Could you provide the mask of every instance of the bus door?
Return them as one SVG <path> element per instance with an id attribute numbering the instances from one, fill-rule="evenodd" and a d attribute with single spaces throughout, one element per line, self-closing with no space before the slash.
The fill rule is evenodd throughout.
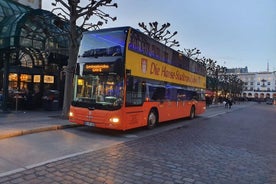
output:
<path id="1" fill-rule="evenodd" d="M 141 80 L 131 76 L 127 78 L 126 87 L 126 101 L 125 105 L 126 119 L 126 127 L 129 128 L 133 128 L 143 126 L 147 125 L 146 124 L 146 120 L 145 116 L 146 111 L 143 107 L 143 105 L 145 101 L 145 83 Z"/>

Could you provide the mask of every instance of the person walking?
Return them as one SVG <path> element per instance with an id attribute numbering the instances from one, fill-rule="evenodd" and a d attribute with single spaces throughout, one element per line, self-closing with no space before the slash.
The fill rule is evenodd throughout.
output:
<path id="1" fill-rule="evenodd" d="M 231 109 L 233 103 L 231 98 L 229 98 L 228 101 L 228 108 Z"/>
<path id="2" fill-rule="evenodd" d="M 225 101 L 225 108 L 231 109 L 231 108 L 233 104 L 232 99 L 230 98 L 226 98 Z"/>

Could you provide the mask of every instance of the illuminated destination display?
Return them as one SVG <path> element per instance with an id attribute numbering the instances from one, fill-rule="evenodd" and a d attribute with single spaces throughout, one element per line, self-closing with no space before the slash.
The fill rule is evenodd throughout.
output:
<path id="1" fill-rule="evenodd" d="M 86 71 L 97 72 L 105 72 L 109 71 L 110 67 L 110 65 L 106 64 L 87 64 L 85 65 L 85 69 Z"/>

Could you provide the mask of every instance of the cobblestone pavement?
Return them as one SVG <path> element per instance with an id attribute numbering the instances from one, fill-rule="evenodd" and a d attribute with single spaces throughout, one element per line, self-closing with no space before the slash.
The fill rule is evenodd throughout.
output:
<path id="1" fill-rule="evenodd" d="M 258 107 L 251 107 L 242 110 L 224 114 L 213 118 L 199 119 L 194 120 L 180 128 L 145 137 L 118 145 L 47 164 L 30 169 L 0 178 L 0 183 L 7 184 L 16 183 L 29 183 L 36 184 L 47 183 L 51 184 L 58 183 L 64 183 L 123 184 L 206 184 L 276 184 L 276 134 L 275 136 L 276 123 L 272 121 L 264 121 L 258 116 L 251 115 L 253 119 L 249 119 L 246 115 L 256 112 L 262 113 Z M 271 113 L 263 114 L 269 119 L 276 115 Z"/>

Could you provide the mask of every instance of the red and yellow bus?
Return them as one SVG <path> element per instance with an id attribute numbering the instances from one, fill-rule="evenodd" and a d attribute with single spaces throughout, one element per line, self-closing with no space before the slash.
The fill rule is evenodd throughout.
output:
<path id="1" fill-rule="evenodd" d="M 84 125 L 108 129 L 125 130 L 146 126 L 151 129 L 159 123 L 186 117 L 194 118 L 198 114 L 204 113 L 206 106 L 205 99 L 206 77 L 206 71 L 204 66 L 188 58 L 182 54 L 158 42 L 139 31 L 130 27 L 119 27 L 86 32 L 83 35 L 80 46 L 76 72 L 74 77 L 73 100 L 71 104 L 69 118 L 70 122 Z"/>

